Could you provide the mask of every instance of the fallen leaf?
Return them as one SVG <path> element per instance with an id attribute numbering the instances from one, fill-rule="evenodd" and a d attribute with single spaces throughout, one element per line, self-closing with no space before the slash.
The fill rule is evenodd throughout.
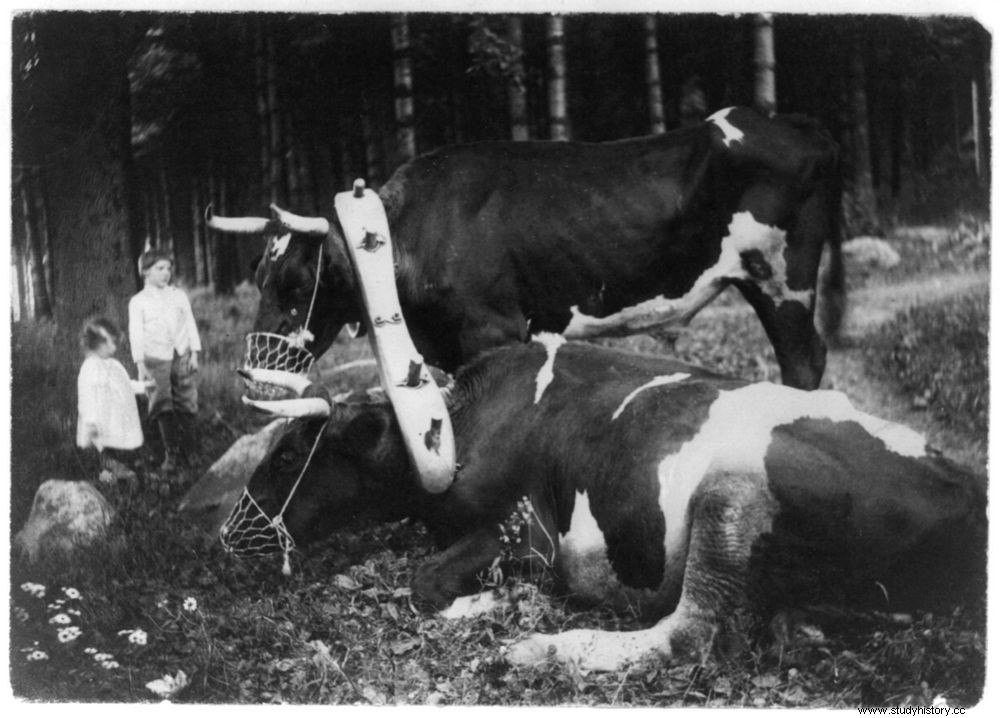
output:
<path id="1" fill-rule="evenodd" d="M 360 589 L 361 587 L 354 579 L 347 575 L 343 574 L 338 574 L 334 576 L 334 584 L 341 589 L 352 591 Z"/>

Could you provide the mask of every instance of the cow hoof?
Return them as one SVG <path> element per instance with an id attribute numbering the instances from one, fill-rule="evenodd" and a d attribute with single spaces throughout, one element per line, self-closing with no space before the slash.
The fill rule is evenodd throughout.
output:
<path id="1" fill-rule="evenodd" d="M 518 666 L 538 665 L 547 661 L 575 664 L 582 671 L 614 671 L 640 657 L 633 649 L 633 643 L 626 639 L 622 641 L 619 634 L 583 629 L 578 629 L 554 635 L 535 634 L 509 647 L 506 656 L 509 663 Z"/>
<path id="2" fill-rule="evenodd" d="M 550 658 L 555 658 L 557 649 L 551 642 L 551 636 L 536 634 L 508 647 L 505 656 L 509 663 L 516 666 L 530 666 L 540 664 Z"/>

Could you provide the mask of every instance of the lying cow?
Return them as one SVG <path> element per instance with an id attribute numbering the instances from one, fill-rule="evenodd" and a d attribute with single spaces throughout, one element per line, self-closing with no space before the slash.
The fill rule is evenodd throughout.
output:
<path id="1" fill-rule="evenodd" d="M 810 121 L 793 117 L 766 118 L 746 108 L 719 111 L 700 126 L 663 135 L 597 144 L 553 142 L 490 142 L 441 148 L 403 165 L 379 192 L 387 213 L 396 256 L 397 284 L 404 318 L 425 361 L 451 372 L 487 348 L 524 341 L 540 332 L 562 333 L 569 339 L 632 334 L 686 322 L 728 286 L 736 286 L 755 309 L 774 348 L 784 384 L 810 389 L 818 386 L 825 364 L 825 347 L 813 325 L 817 269 L 825 242 L 831 247 L 830 297 L 825 306 L 836 308 L 842 303 L 838 230 L 839 200 L 836 145 Z M 275 219 L 210 217 L 208 225 L 223 231 L 273 234 L 255 272 L 261 298 L 254 331 L 304 336 L 315 337 L 306 345 L 317 357 L 327 349 L 345 324 L 364 321 L 340 222 L 301 217 L 274 208 Z"/>
<path id="2" fill-rule="evenodd" d="M 224 545 L 237 552 L 243 548 L 235 539 L 252 520 L 264 527 L 270 517 L 290 539 L 271 541 L 276 548 L 310 543 L 366 515 L 394 521 L 407 516 L 423 521 L 441 551 L 417 571 L 413 594 L 440 607 L 480 589 L 479 576 L 505 548 L 499 527 L 526 496 L 533 511 L 515 551 L 520 560 L 552 566 L 563 589 L 578 600 L 634 608 L 659 621 L 647 629 L 627 633 L 581 630 L 533 637 L 512 647 L 508 657 L 523 664 L 541 660 L 554 645 L 556 657 L 596 669 L 613 669 L 648 655 L 704 657 L 723 617 L 752 597 L 766 609 L 814 599 L 866 603 L 894 610 L 956 600 L 963 590 L 982 591 L 985 574 L 985 487 L 981 480 L 926 447 L 924 439 L 912 430 L 856 411 L 843 394 L 830 391 L 807 392 L 768 383 L 748 383 L 662 358 L 631 354 L 542 335 L 539 341 L 491 351 L 461 371 L 448 397 L 461 470 L 448 491 L 434 496 L 417 488 L 391 409 L 384 405 L 334 405 L 328 418 L 297 419 L 249 480 L 248 493 L 221 533 Z"/>

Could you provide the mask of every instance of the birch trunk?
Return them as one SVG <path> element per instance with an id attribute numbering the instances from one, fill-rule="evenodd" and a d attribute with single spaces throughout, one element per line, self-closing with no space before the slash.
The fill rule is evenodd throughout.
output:
<path id="1" fill-rule="evenodd" d="M 569 133 L 567 111 L 566 80 L 566 68 L 564 34 L 564 18 L 559 15 L 552 15 L 546 21 L 546 30 L 549 66 L 548 103 L 549 107 L 550 139 L 560 141 L 565 141 L 569 139 Z"/>
<path id="2" fill-rule="evenodd" d="M 663 134 L 666 130 L 658 48 L 656 15 L 645 15 L 644 22 L 647 95 L 650 117 L 650 134 Z"/>

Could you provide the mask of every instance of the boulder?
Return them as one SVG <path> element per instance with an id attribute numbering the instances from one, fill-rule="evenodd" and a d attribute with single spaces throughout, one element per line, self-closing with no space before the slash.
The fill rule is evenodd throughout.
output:
<path id="1" fill-rule="evenodd" d="M 36 492 L 30 516 L 21 531 L 13 539 L 22 556 L 31 564 L 69 557 L 77 550 L 94 544 L 105 539 L 114 516 L 114 511 L 103 496 L 92 484 L 82 481 L 51 479 L 41 484 Z"/>
<path id="2" fill-rule="evenodd" d="M 863 236 L 851 239 L 843 243 L 842 248 L 843 253 L 848 260 L 868 267 L 880 269 L 887 269 L 898 265 L 901 260 L 900 255 L 886 240 L 874 237 Z"/>
<path id="3" fill-rule="evenodd" d="M 287 419 L 276 419 L 257 432 L 240 437 L 230 447 L 205 473 L 191 488 L 181 500 L 178 509 L 190 513 L 209 514 L 207 530 L 216 532 L 238 500 L 251 475 L 280 437 Z"/>

